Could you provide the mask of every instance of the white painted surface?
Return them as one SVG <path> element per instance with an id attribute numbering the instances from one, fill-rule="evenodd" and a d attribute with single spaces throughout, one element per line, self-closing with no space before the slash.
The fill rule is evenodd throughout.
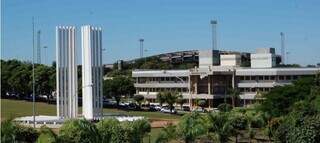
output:
<path id="1" fill-rule="evenodd" d="M 82 47 L 82 81 L 83 107 L 82 105 L 83 116 L 87 119 L 94 119 L 98 118 L 102 116 L 103 100 L 102 82 L 103 78 L 102 54 L 102 32 L 101 28 L 93 27 L 88 25 L 81 27 Z"/>
<path id="2" fill-rule="evenodd" d="M 276 66 L 276 57 L 275 55 L 270 53 L 265 53 L 267 54 L 251 54 L 251 67 L 254 68 L 270 68 Z"/>
<path id="3" fill-rule="evenodd" d="M 56 81 L 57 99 L 57 116 L 63 118 L 76 118 L 78 111 L 77 79 L 77 71 L 75 53 L 76 50 L 75 45 L 75 27 L 71 26 L 57 26 L 56 29 L 56 75 L 57 83 Z"/>
<path id="4" fill-rule="evenodd" d="M 240 66 L 241 62 L 241 56 L 238 54 L 233 54 L 229 55 L 220 55 L 220 65 L 223 66 Z"/>

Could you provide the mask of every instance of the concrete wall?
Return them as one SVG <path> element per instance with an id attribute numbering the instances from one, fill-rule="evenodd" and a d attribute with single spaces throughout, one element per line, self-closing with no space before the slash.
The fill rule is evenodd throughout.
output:
<path id="1" fill-rule="evenodd" d="M 220 55 L 221 60 L 220 61 L 220 65 L 223 66 L 240 66 L 241 62 L 241 56 L 238 54 L 234 54 L 230 55 Z"/>
<path id="2" fill-rule="evenodd" d="M 82 48 L 82 86 L 83 86 L 82 90 L 82 94 L 83 106 L 82 105 L 83 116 L 87 119 L 92 119 L 99 118 L 103 113 L 102 109 L 103 105 L 103 97 L 102 82 L 103 78 L 102 57 L 102 33 L 101 28 L 94 27 L 90 26 L 81 26 Z"/>
<path id="3" fill-rule="evenodd" d="M 75 27 L 71 26 L 57 26 L 56 29 L 56 67 L 56 76 L 57 104 L 57 116 L 63 118 L 73 118 L 77 117 L 78 110 L 78 106 L 77 77 L 77 71 L 75 53 L 76 48 L 75 47 Z"/>
<path id="4" fill-rule="evenodd" d="M 268 53 L 266 54 L 251 54 L 251 67 L 254 68 L 270 68 L 276 66 L 276 56 L 274 54 Z"/>

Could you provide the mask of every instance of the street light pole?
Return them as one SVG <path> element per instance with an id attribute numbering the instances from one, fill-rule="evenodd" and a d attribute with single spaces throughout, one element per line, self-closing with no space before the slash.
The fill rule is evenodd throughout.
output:
<path id="1" fill-rule="evenodd" d="M 34 28 L 35 30 L 34 26 L 35 28 L 34 24 L 35 26 L 34 21 L 34 17 L 32 17 L 32 38 L 33 48 L 32 53 L 33 51 L 32 58 L 32 79 L 33 77 L 32 81 L 33 97 L 33 105 L 32 103 L 33 107 L 32 105 L 33 109 L 33 128 L 35 128 L 35 68 L 34 59 L 35 61 L 34 56 L 35 47 L 34 44 L 35 46 L 34 35 Z"/>
<path id="2" fill-rule="evenodd" d="M 212 26 L 212 50 L 217 50 L 217 34 L 216 30 L 217 24 L 217 20 L 211 20 L 210 23 Z"/>

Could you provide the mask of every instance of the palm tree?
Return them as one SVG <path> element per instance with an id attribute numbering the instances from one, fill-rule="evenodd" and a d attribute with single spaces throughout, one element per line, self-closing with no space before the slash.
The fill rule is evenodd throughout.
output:
<path id="1" fill-rule="evenodd" d="M 186 143 L 190 143 L 194 142 L 197 138 L 203 135 L 207 132 L 207 129 L 204 123 L 204 118 L 197 112 L 191 112 L 193 113 L 186 114 L 182 117 L 177 127 L 178 127 L 177 130 L 178 136 L 182 138 L 185 142 Z"/>
<path id="2" fill-rule="evenodd" d="M 160 105 L 161 107 L 162 105 L 165 101 L 165 92 L 158 92 L 156 99 L 158 101 Z"/>
<path id="3" fill-rule="evenodd" d="M 183 104 L 186 103 L 186 99 L 185 101 L 182 96 L 178 98 L 176 102 L 180 105 L 181 110 L 183 110 Z"/>
<path id="4" fill-rule="evenodd" d="M 206 119 L 206 125 L 208 129 L 207 135 L 208 137 L 209 138 L 216 142 L 223 143 L 227 142 L 229 139 L 229 137 L 233 135 L 233 132 L 234 130 L 232 125 L 228 118 L 229 114 L 228 112 L 222 112 L 220 113 L 213 113 L 207 114 Z"/>
<path id="5" fill-rule="evenodd" d="M 134 99 L 138 104 L 140 109 L 141 109 L 141 104 L 144 99 L 144 96 L 142 95 L 136 95 L 133 97 Z"/>
<path id="6" fill-rule="evenodd" d="M 101 142 L 101 138 L 99 132 L 94 124 L 84 119 L 78 119 L 74 120 L 69 120 L 64 123 L 60 129 L 59 138 L 60 139 L 62 139 L 61 142 L 80 142 L 84 143 L 97 142 Z"/>
<path id="7" fill-rule="evenodd" d="M 251 143 L 251 141 L 254 137 L 256 133 L 254 130 L 253 125 L 254 125 L 258 127 L 263 127 L 264 125 L 264 121 L 261 113 L 259 112 L 251 111 L 247 111 L 245 114 L 245 115 L 247 122 L 247 126 L 249 133 L 249 143 Z"/>
<path id="8" fill-rule="evenodd" d="M 155 142 L 158 143 L 166 143 L 172 140 L 177 138 L 177 135 L 176 126 L 175 126 L 171 124 L 172 125 L 170 125 L 166 127 L 161 130 L 158 137 L 157 138 Z"/>
<path id="9" fill-rule="evenodd" d="M 164 92 L 164 101 L 169 105 L 170 111 L 171 113 L 173 109 L 174 108 L 173 105 L 180 97 L 181 99 L 181 95 L 176 92 Z"/>
<path id="10" fill-rule="evenodd" d="M 228 90 L 228 94 L 231 95 L 232 102 L 232 106 L 235 107 L 236 105 L 236 101 L 234 100 L 239 99 L 240 91 L 239 90 L 235 88 L 232 88 Z"/>

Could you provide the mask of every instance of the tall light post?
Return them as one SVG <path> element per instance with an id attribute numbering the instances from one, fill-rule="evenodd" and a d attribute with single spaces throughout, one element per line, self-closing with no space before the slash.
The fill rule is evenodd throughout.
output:
<path id="1" fill-rule="evenodd" d="M 212 27 L 212 50 L 217 50 L 217 30 L 216 32 L 217 26 L 217 20 L 211 20 L 210 23 Z"/>
<path id="2" fill-rule="evenodd" d="M 32 39 L 33 47 L 32 54 L 33 52 L 32 57 L 32 83 L 33 95 L 32 93 L 33 97 L 33 105 L 32 103 L 33 107 L 32 105 L 33 109 L 33 128 L 35 128 L 35 68 L 34 61 L 35 63 L 34 59 L 35 60 L 34 56 L 35 50 L 35 44 L 34 35 L 35 35 L 34 31 L 35 27 L 34 29 L 35 26 L 34 21 L 34 17 L 32 17 Z"/>
<path id="3" fill-rule="evenodd" d="M 139 39 L 140 47 L 140 58 L 143 58 L 143 51 L 144 53 L 143 45 L 144 39 L 140 38 L 142 39 Z"/>
<path id="4" fill-rule="evenodd" d="M 47 53 L 46 55 L 47 49 L 49 47 L 45 46 L 43 47 L 44 49 L 44 57 L 43 64 L 47 64 L 46 63 Z"/>

